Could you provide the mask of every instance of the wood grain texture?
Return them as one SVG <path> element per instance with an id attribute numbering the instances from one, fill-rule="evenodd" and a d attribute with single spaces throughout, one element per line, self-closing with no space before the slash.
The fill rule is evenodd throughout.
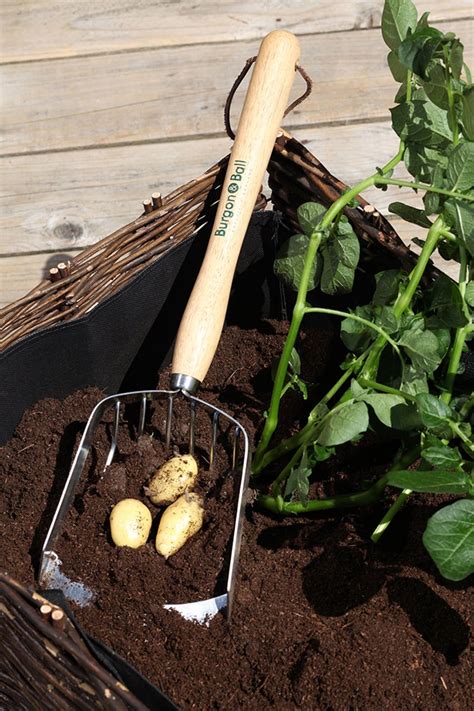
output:
<path id="1" fill-rule="evenodd" d="M 35 286 L 47 273 L 49 269 L 67 256 L 72 257 L 81 250 L 69 250 L 55 253 L 39 253 L 32 255 L 20 255 L 0 258 L 0 308 L 21 297 Z M 407 244 L 411 245 L 411 241 L 414 236 L 423 236 L 422 229 L 404 222 L 398 219 L 394 219 L 392 224 Z M 434 262 L 441 269 L 457 280 L 459 266 L 455 263 L 448 263 L 435 254 Z M 416 252 L 417 247 L 412 245 Z"/>
<path id="2" fill-rule="evenodd" d="M 306 0 L 294 0 L 290 3 L 280 0 L 262 0 L 258 3 L 248 0 L 201 1 L 189 0 L 167 1 L 141 0 L 131 3 L 120 0 L 106 0 L 98 4 L 95 0 L 68 0 L 53 3 L 49 0 L 21 0 L 21 6 L 13 0 L 3 0 L 0 7 L 1 62 L 14 62 L 114 52 L 133 51 L 145 48 L 208 43 L 260 38 L 277 27 L 289 29 L 295 33 L 321 33 L 378 27 L 384 0 L 321 0 L 310 2 Z M 420 13 L 431 9 L 431 20 L 463 18 L 472 15 L 471 0 L 420 0 L 417 4 Z"/>
<path id="3" fill-rule="evenodd" d="M 224 323 L 236 264 L 275 143 L 295 77 L 300 54 L 299 42 L 294 34 L 282 30 L 270 32 L 261 43 L 246 94 L 221 191 L 206 253 L 188 301 L 177 333 L 171 373 L 191 377 L 200 383 L 204 380 L 216 352 Z"/>
<path id="4" fill-rule="evenodd" d="M 22 297 L 48 275 L 49 269 L 68 257 L 70 258 L 79 253 L 79 250 L 70 250 L 66 252 L 48 253 L 42 253 L 31 255 L 18 255 L 6 258 L 0 258 L 0 308 Z"/>
<path id="5" fill-rule="evenodd" d="M 258 44 L 255 40 L 235 43 L 169 48 L 140 52 L 0 66 L 0 78 L 3 94 L 1 122 L 4 127 L 1 154 L 6 155 L 106 145 L 121 145 L 132 142 L 148 142 L 223 134 L 222 110 L 229 89 L 247 57 L 255 55 Z M 301 40 L 303 65 L 315 82 L 313 94 L 284 120 L 286 128 L 381 119 L 386 119 L 396 89 L 386 64 L 386 50 L 379 29 L 366 31 L 304 36 Z M 474 64 L 473 20 L 440 24 L 441 29 L 456 31 L 465 42 L 467 64 Z M 242 93 L 239 92 L 233 114 L 240 114 Z M 293 97 L 301 93 L 303 82 L 295 82 Z"/>
<path id="6" fill-rule="evenodd" d="M 142 201 L 156 191 L 166 194 L 201 173 L 230 150 L 231 142 L 229 138 L 214 138 L 171 143 L 164 143 L 31 156 L 21 156 L 0 160 L 0 255 L 78 248 L 92 244 L 142 212 Z M 370 174 L 376 166 L 384 163 L 397 151 L 398 141 L 388 121 L 378 123 L 303 129 L 295 134 L 326 166 L 335 176 L 351 184 Z M 385 213 L 390 202 L 401 199 L 416 205 L 419 200 L 412 191 L 393 188 L 385 192 L 373 188 L 366 192 L 365 197 Z M 407 177 L 404 170 L 399 174 Z"/>

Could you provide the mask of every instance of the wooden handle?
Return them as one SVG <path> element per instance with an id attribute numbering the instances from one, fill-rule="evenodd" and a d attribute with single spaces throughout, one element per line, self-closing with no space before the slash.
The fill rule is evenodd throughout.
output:
<path id="1" fill-rule="evenodd" d="M 299 42 L 293 34 L 283 30 L 270 32 L 262 41 L 247 92 L 229 162 L 206 254 L 179 328 L 173 357 L 171 387 L 181 387 L 190 391 L 195 390 L 206 375 L 215 353 L 223 327 L 234 272 L 243 241 L 288 101 L 299 56 Z"/>

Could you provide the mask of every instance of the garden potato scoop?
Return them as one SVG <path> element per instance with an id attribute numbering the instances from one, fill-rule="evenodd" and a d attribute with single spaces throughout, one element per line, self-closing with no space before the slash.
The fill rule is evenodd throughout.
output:
<path id="1" fill-rule="evenodd" d="M 104 473 L 112 462 L 117 448 L 121 410 L 126 403 L 141 403 L 137 433 L 143 434 L 148 401 L 167 400 L 164 436 L 169 447 L 173 439 L 173 404 L 177 398 L 185 398 L 189 405 L 189 450 L 194 452 L 194 426 L 198 410 L 212 419 L 212 436 L 208 454 L 211 467 L 215 455 L 218 427 L 223 423 L 231 433 L 232 469 L 238 483 L 232 544 L 225 593 L 201 601 L 179 604 L 168 603 L 165 607 L 175 609 L 187 618 L 204 622 L 225 607 L 229 619 L 231 614 L 245 505 L 245 495 L 250 468 L 249 441 L 244 428 L 228 414 L 195 396 L 207 373 L 217 348 L 223 327 L 234 272 L 243 241 L 281 123 L 290 93 L 299 56 L 299 43 L 295 36 L 286 31 L 273 31 L 262 41 L 252 74 L 231 153 L 207 250 L 178 331 L 173 357 L 170 390 L 149 390 L 117 394 L 101 400 L 91 413 L 72 465 L 42 549 L 39 580 L 42 587 L 61 589 L 66 597 L 81 605 L 86 605 L 93 600 L 94 592 L 79 581 L 73 581 L 62 572 L 60 559 L 55 548 L 65 515 L 70 505 L 93 443 L 96 430 L 106 410 L 114 409 L 110 449 L 107 457 Z"/>

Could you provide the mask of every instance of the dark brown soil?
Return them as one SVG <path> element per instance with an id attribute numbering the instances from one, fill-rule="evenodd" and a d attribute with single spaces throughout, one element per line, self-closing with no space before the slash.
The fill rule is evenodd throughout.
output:
<path id="1" fill-rule="evenodd" d="M 410 500 L 377 547 L 368 538 L 387 502 L 371 509 L 279 521 L 249 505 L 245 525 L 235 609 L 231 626 L 219 615 L 206 627 L 184 621 L 178 614 L 163 610 L 161 603 L 193 600 L 222 591 L 233 516 L 233 480 L 228 476 L 229 450 L 220 446 L 217 465 L 210 474 L 206 465 L 210 435 L 209 421 L 198 419 L 196 442 L 201 471 L 198 486 L 206 501 L 205 528 L 167 563 L 155 553 L 153 539 L 140 550 L 118 549 L 110 543 L 106 522 L 112 504 L 128 495 L 147 502 L 156 520 L 159 512 L 142 493 L 152 471 L 167 457 L 162 443 L 163 407 L 154 405 L 150 426 L 137 443 L 125 422 L 120 426 L 119 456 L 103 477 L 109 425 L 101 426 L 93 452 L 67 518 L 59 545 L 66 572 L 85 581 L 96 592 L 93 605 L 74 611 L 87 630 L 126 658 L 184 709 L 389 709 L 466 708 L 473 677 L 468 652 L 473 594 L 468 584 L 454 584 L 441 580 L 420 541 L 428 517 L 441 502 L 419 496 Z M 101 392 L 89 390 L 71 395 L 64 401 L 44 400 L 26 412 L 12 440 L 2 449 L 0 541 L 0 566 L 23 583 L 33 584 L 41 545 L 84 425 Z M 227 328 L 200 396 L 236 416 L 253 438 L 268 400 L 271 362 L 282 343 L 284 327 L 269 321 L 258 331 Z M 313 486 L 321 493 L 353 489 L 383 467 L 390 445 L 372 440 L 367 446 L 347 446 L 344 459 L 322 468 L 321 481 Z M 304 378 L 315 383 L 325 378 L 334 344 L 332 332 L 307 333 L 299 348 L 305 364 Z M 175 440 L 180 451 L 186 450 L 188 411 L 176 408 Z M 285 428 L 289 432 L 302 403 L 295 394 L 284 407 Z M 168 385 L 164 373 L 160 385 Z"/>

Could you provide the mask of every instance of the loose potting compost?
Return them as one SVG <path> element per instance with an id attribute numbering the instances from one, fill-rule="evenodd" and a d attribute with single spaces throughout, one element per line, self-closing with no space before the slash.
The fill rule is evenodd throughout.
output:
<path id="1" fill-rule="evenodd" d="M 4 708 L 44 708 L 49 694 L 52 708 L 76 707 L 215 709 L 464 709 L 472 691 L 471 631 L 474 563 L 474 279 L 474 88 L 460 38 L 431 26 L 427 12 L 420 16 L 411 0 L 385 0 L 381 26 L 390 70 L 397 85 L 391 122 L 400 142 L 393 157 L 352 188 L 340 182 L 291 135 L 274 125 L 267 157 L 272 209 L 260 210 L 258 175 L 246 208 L 249 226 L 238 261 L 225 266 L 225 244 L 237 206 L 230 185 L 245 190 L 241 171 L 236 179 L 236 152 L 131 225 L 104 241 L 108 262 L 135 238 L 154 257 L 87 314 L 81 304 L 85 263 L 96 264 L 101 252 L 94 247 L 67 284 L 43 284 L 6 312 L 5 374 L 13 373 L 16 361 L 46 373 L 48 343 L 77 343 L 77 362 L 118 334 L 113 325 L 122 303 L 128 342 L 121 360 L 105 381 L 99 352 L 89 381 L 84 366 L 71 375 L 60 361 L 67 387 L 47 379 L 47 390 L 30 392 L 15 383 L 21 418 L 2 450 L 0 566 L 16 581 L 1 580 L 0 623 L 11 641 L 0 668 Z M 209 256 L 217 239 L 227 276 L 236 268 L 224 330 L 217 346 L 227 300 L 219 310 L 219 329 L 189 350 L 195 366 L 203 349 L 212 351 L 205 369 L 193 372 L 169 358 L 180 317 L 189 326 L 187 302 L 207 245 Z M 68 639 L 64 648 L 45 633 L 53 608 L 34 626 L 48 600 L 35 598 L 44 540 L 65 490 L 69 499 L 54 541 L 62 573 L 89 593 L 86 599 L 55 597 L 56 634 Z M 371 187 L 409 187 L 421 198 L 418 205 L 391 202 L 390 212 L 425 230 L 417 255 L 407 249 L 384 217 L 360 193 Z M 73 489 L 63 489 L 92 409 L 109 392 L 171 391 L 177 396 L 171 419 L 169 398 L 142 397 L 101 413 Z M 44 661 L 45 683 L 35 683 L 26 641 L 30 635 L 42 653 L 54 656 L 55 672 Z M 230 618 L 216 609 L 185 620 L 178 607 L 224 595 Z M 163 239 L 176 223 L 183 241 L 158 255 L 153 239 Z M 189 411 L 190 376 L 200 383 L 200 396 L 210 412 Z M 457 280 L 437 270 L 430 261 L 435 252 L 457 267 Z M 73 287 L 78 295 L 77 309 L 57 310 Z M 236 434 L 235 423 L 248 440 L 251 467 Z M 76 682 L 58 682 L 58 659 Z M 44 328 L 32 329 L 34 313 L 47 314 Z M 147 302 L 160 282 L 159 311 Z M 38 690 L 38 701 L 19 690 L 22 683 Z M 113 679 L 124 685 L 109 702 Z M 14 407 L 4 433 L 14 428 Z M 208 315 L 217 298 L 209 290 Z M 216 419 L 214 412 L 231 413 L 232 418 Z"/>

